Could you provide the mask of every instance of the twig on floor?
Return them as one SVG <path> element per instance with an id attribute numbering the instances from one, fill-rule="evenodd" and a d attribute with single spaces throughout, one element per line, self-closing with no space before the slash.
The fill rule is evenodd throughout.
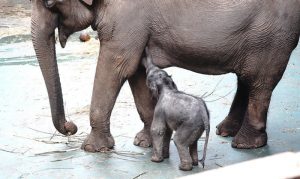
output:
<path id="1" fill-rule="evenodd" d="M 54 144 L 65 143 L 67 142 L 62 142 L 52 141 L 42 140 L 34 139 L 26 137 L 14 135 L 16 137 L 17 137 L 21 138 L 35 141 L 44 143 L 49 144 Z"/>
<path id="2" fill-rule="evenodd" d="M 128 171 L 126 171 L 118 169 L 114 169 L 113 171 L 115 172 L 119 172 L 126 173 L 127 175 Z"/>
<path id="3" fill-rule="evenodd" d="M 219 98 L 209 101 L 203 100 L 206 102 L 213 102 L 217 101 L 226 97 L 234 91 L 235 90 L 231 90 L 231 91 L 226 94 L 227 95 L 222 96 Z"/>
<path id="4" fill-rule="evenodd" d="M 220 167 L 224 167 L 222 165 L 215 162 L 216 165 Z"/>
<path id="5" fill-rule="evenodd" d="M 68 141 L 57 141 L 45 140 L 41 139 L 29 138 L 28 137 L 13 135 L 16 137 L 22 138 L 25 139 L 32 140 L 37 142 L 41 142 L 47 144 L 66 144 L 68 145 L 70 143 L 79 143 L 83 141 L 84 140 L 77 137 L 72 137 L 76 140 L 71 140 L 71 138 L 68 138 Z"/>
<path id="6" fill-rule="evenodd" d="M 21 153 L 23 155 L 32 149 L 33 148 L 28 148 L 28 149 Z"/>
<path id="7" fill-rule="evenodd" d="M 137 160 L 133 160 L 119 157 L 114 156 L 110 156 L 110 158 L 114 158 L 128 161 L 135 162 L 140 162 Z"/>
<path id="8" fill-rule="evenodd" d="M 41 153 L 33 154 L 36 156 L 42 156 L 51 154 L 64 153 L 65 153 L 78 150 L 81 148 L 74 148 L 72 149 L 64 150 L 50 151 Z"/>
<path id="9" fill-rule="evenodd" d="M 18 154 L 23 154 L 20 152 L 15 152 L 15 148 L 14 150 L 8 150 L 0 148 L 0 151 L 11 153 Z"/>
<path id="10" fill-rule="evenodd" d="M 28 176 L 29 175 L 31 174 L 29 173 L 24 173 L 22 174 L 17 178 L 22 179 Z"/>
<path id="11" fill-rule="evenodd" d="M 51 141 L 53 139 L 56 134 L 56 130 L 52 135 L 50 139 Z"/>
<path id="12" fill-rule="evenodd" d="M 223 157 L 214 157 L 207 160 L 213 160 L 225 158 Z"/>
<path id="13" fill-rule="evenodd" d="M 30 129 L 36 132 L 42 133 L 45 134 L 51 135 L 50 141 L 51 140 L 55 137 L 59 136 L 60 137 L 66 137 L 66 136 L 61 134 L 57 134 L 57 130 L 54 131 L 54 133 L 52 133 L 41 131 L 33 128 L 27 127 Z M 76 135 L 71 136 L 74 138 L 82 137 L 85 137 L 89 134 L 85 132 L 82 132 Z"/>
<path id="14" fill-rule="evenodd" d="M 121 156 L 127 157 L 136 158 L 136 156 L 142 156 L 146 154 L 142 153 L 127 151 L 121 151 L 112 150 L 108 151 L 104 151 L 103 153 L 111 153 Z"/>
<path id="15" fill-rule="evenodd" d="M 51 161 L 52 162 L 57 162 L 66 160 L 80 158 L 81 157 L 85 157 L 85 155 L 80 155 L 82 156 L 72 156 L 59 159 Z"/>
<path id="16" fill-rule="evenodd" d="M 138 156 L 142 156 L 145 154 L 143 153 L 128 151 L 117 151 L 113 150 L 113 153 L 121 155 L 129 155 Z"/>
<path id="17" fill-rule="evenodd" d="M 219 81 L 214 88 L 212 92 L 207 95 L 206 94 L 208 93 L 204 93 L 201 97 L 202 98 L 206 98 L 210 96 L 214 93 L 221 82 L 223 81 L 224 77 L 220 80 Z"/>
<path id="18" fill-rule="evenodd" d="M 136 179 L 143 175 L 147 174 L 147 172 L 144 172 L 134 177 L 133 179 Z"/>
<path id="19" fill-rule="evenodd" d="M 54 135 L 51 133 L 42 131 L 29 127 L 28 128 L 36 132 L 37 132 L 45 134 Z M 56 134 L 58 136 L 62 136 L 64 135 Z"/>
<path id="20" fill-rule="evenodd" d="M 75 157 L 73 156 L 69 156 L 71 157 L 67 157 L 55 160 L 51 161 L 52 162 L 57 162 L 66 160 L 73 159 Z"/>

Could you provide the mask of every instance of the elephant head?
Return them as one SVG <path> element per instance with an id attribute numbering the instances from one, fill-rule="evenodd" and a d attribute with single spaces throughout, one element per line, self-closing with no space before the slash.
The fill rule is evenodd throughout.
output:
<path id="1" fill-rule="evenodd" d="M 77 128 L 74 123 L 66 121 L 65 117 L 62 92 L 56 56 L 55 43 L 55 29 L 58 28 L 59 34 L 59 38 L 61 46 L 64 47 L 69 36 L 73 33 L 84 29 L 91 25 L 94 19 L 92 9 L 93 0 L 31 0 L 32 6 L 31 27 L 32 41 L 36 54 L 44 79 L 47 88 L 50 104 L 53 123 L 56 129 L 62 134 L 67 135 L 75 134 L 77 132 Z"/>

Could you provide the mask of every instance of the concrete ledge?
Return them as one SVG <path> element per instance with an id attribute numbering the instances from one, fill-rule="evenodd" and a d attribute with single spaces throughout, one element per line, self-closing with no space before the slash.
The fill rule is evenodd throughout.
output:
<path id="1" fill-rule="evenodd" d="M 286 152 L 288 153 L 284 153 L 262 158 L 236 164 L 222 168 L 216 169 L 201 173 L 187 176 L 181 178 L 183 179 L 216 178 L 220 178 L 241 179 L 239 178 L 248 179 L 268 178 L 272 179 L 295 178 L 300 178 L 300 153 Z"/>

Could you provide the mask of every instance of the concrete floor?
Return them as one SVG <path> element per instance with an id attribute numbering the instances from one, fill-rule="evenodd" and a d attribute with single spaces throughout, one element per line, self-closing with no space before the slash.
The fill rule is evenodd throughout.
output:
<path id="1" fill-rule="evenodd" d="M 90 130 L 88 117 L 88 113 L 98 50 L 98 42 L 94 39 L 87 43 L 81 43 L 77 41 L 78 34 L 74 35 L 64 51 L 58 47 L 59 66 L 66 110 L 67 118 L 73 120 L 79 126 L 79 131 L 75 136 L 63 137 L 56 133 L 50 117 L 50 112 L 46 90 L 30 41 L 29 19 L 26 15 L 22 17 L 12 17 L 10 21 L 0 18 L 6 25 L 0 27 L 0 137 L 0 178 L 173 178 L 200 172 L 248 160 L 288 151 L 300 151 L 300 53 L 300 44 L 293 53 L 286 71 L 281 81 L 274 91 L 268 117 L 268 130 L 269 140 L 267 146 L 259 149 L 251 150 L 238 150 L 230 147 L 231 138 L 224 138 L 215 135 L 215 126 L 224 119 L 228 112 L 236 89 L 236 77 L 232 74 L 217 76 L 202 75 L 176 68 L 167 69 L 177 84 L 180 90 L 199 96 L 203 94 L 213 92 L 206 100 L 211 114 L 211 135 L 208 148 L 205 168 L 196 167 L 190 172 L 183 172 L 178 169 L 179 159 L 174 143 L 171 143 L 171 157 L 160 164 L 150 162 L 151 150 L 137 147 L 132 144 L 135 134 L 142 128 L 142 124 L 137 113 L 128 84 L 123 87 L 112 114 L 111 121 L 111 130 L 116 142 L 115 151 L 108 153 L 87 153 L 79 149 L 82 141 Z M 201 156 L 204 142 L 201 138 L 198 144 L 199 156 Z M 18 24 L 19 21 L 25 22 L 22 25 Z"/>

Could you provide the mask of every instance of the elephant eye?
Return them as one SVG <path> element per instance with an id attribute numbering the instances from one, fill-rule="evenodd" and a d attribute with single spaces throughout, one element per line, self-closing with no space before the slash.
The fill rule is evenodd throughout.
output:
<path id="1" fill-rule="evenodd" d="M 52 0 L 48 0 L 44 1 L 46 7 L 50 9 L 51 8 L 56 4 L 56 1 Z"/>

